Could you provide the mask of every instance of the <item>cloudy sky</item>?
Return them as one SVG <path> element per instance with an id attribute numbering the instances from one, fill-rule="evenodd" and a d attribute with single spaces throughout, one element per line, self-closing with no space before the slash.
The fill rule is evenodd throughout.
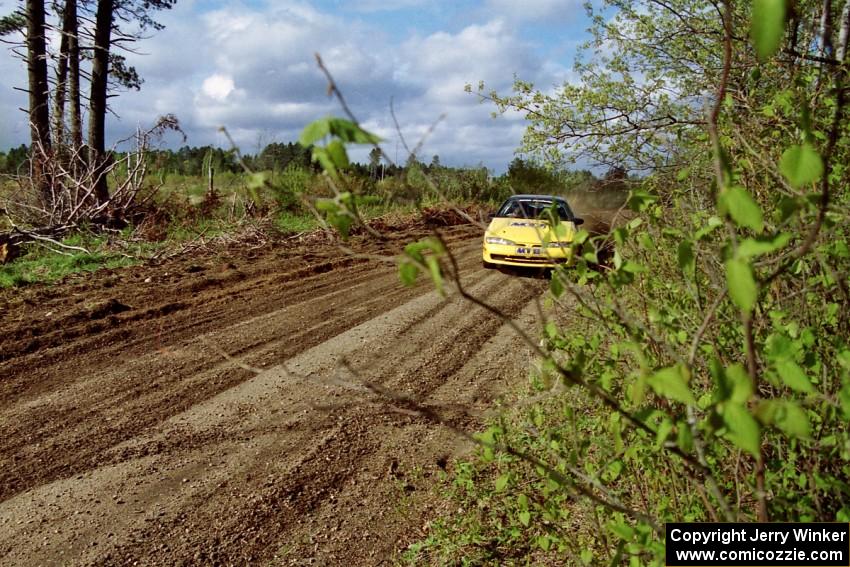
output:
<path id="1" fill-rule="evenodd" d="M 525 127 L 521 116 L 513 114 L 492 118 L 492 106 L 463 91 L 466 84 L 482 81 L 489 87 L 508 94 L 515 75 L 547 89 L 570 80 L 575 48 L 586 39 L 588 23 L 580 0 L 489 0 L 442 2 L 419 0 L 323 0 L 315 2 L 258 0 L 179 0 L 175 9 L 157 15 L 166 28 L 138 45 L 139 55 L 127 55 L 145 81 L 140 92 L 127 92 L 111 101 L 116 114 L 109 121 L 109 136 L 114 140 L 127 136 L 138 124 L 149 125 L 161 114 L 176 113 L 188 135 L 188 145 L 229 145 L 218 128 L 225 125 L 245 152 L 252 153 L 267 143 L 294 141 L 306 123 L 321 116 L 341 113 L 337 103 L 326 96 L 326 85 L 312 54 L 320 53 L 359 120 L 370 130 L 385 138 L 385 152 L 405 158 L 390 113 L 391 98 L 405 138 L 414 146 L 444 114 L 425 141 L 419 157 L 427 162 L 436 153 L 445 165 L 485 165 L 498 173 L 506 168 L 520 142 Z M 25 65 L 6 53 L 0 55 L 0 116 L 0 150 L 27 141 L 28 133 L 24 114 L 25 96 L 12 87 L 26 85 Z M 0 14 L 10 11 L 14 2 L 0 0 Z M 174 147 L 182 142 L 174 135 L 166 144 Z"/>

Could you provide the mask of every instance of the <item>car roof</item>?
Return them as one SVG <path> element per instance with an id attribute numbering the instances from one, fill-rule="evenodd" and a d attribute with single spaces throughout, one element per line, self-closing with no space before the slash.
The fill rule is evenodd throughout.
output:
<path id="1" fill-rule="evenodd" d="M 535 200 L 556 200 L 567 201 L 564 197 L 553 195 L 531 194 L 516 194 L 508 198 L 508 200 L 532 199 Z"/>

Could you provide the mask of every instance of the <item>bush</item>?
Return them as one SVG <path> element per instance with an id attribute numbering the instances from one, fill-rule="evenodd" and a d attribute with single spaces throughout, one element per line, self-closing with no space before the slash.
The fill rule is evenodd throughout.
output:
<path id="1" fill-rule="evenodd" d="M 309 190 L 312 184 L 314 175 L 310 172 L 302 167 L 297 165 L 289 165 L 282 171 L 276 174 L 271 177 L 271 183 L 275 189 L 275 198 L 279 209 L 290 213 L 297 212 L 302 210 L 302 199 L 305 192 Z"/>
<path id="2" fill-rule="evenodd" d="M 751 15 L 748 6 L 723 2 L 722 21 L 703 4 L 676 3 L 684 12 L 673 14 L 663 5 L 614 2 L 620 10 L 617 19 L 599 18 L 596 39 L 617 55 L 583 66 L 585 85 L 570 85 L 553 98 L 518 81 L 516 97 L 494 98 L 506 107 L 532 103 L 536 111 L 526 140 L 548 153 L 557 139 L 610 163 L 614 159 L 659 166 L 633 186 L 628 202 L 635 215 L 598 238 L 580 230 L 574 242 L 575 266 L 554 270 L 540 368 L 531 383 L 536 402 L 504 414 L 480 435 L 476 459 L 458 465 L 451 491 L 462 512 L 438 522 L 430 538 L 409 549 L 408 560 L 444 564 L 495 563 L 575 564 L 664 565 L 664 522 L 679 521 L 850 521 L 850 179 L 845 68 L 812 65 L 801 58 L 766 59 L 787 41 L 803 50 L 820 42 L 784 33 L 784 17 L 774 18 L 776 45 L 758 57 L 745 38 Z M 660 55 L 655 46 L 683 30 L 708 29 L 699 39 L 711 48 L 699 68 L 678 65 L 673 43 Z M 680 128 L 681 121 L 694 119 L 692 99 L 664 99 L 671 88 L 718 93 L 705 128 Z M 631 65 L 648 80 L 641 89 L 658 88 L 658 106 L 634 105 Z M 613 243 L 611 265 L 602 265 L 597 254 Z M 622 110 L 633 130 L 606 118 Z M 657 121 L 676 115 L 670 129 L 656 128 Z M 783 3 L 761 3 L 762 10 L 778 9 Z M 815 3 L 795 5 L 809 11 Z"/>

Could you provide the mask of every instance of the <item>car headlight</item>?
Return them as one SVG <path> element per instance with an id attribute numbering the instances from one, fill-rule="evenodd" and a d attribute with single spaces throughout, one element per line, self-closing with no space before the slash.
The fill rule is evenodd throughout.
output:
<path id="1" fill-rule="evenodd" d="M 512 246 L 517 244 L 510 240 L 498 237 L 489 236 L 485 238 L 487 244 L 503 245 Z"/>
<path id="2" fill-rule="evenodd" d="M 572 242 L 549 242 L 546 246 L 550 248 L 567 248 L 571 247 Z"/>

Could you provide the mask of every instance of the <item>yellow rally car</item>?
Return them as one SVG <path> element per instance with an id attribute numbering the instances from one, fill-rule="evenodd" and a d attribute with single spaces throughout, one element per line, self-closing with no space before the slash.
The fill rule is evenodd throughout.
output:
<path id="1" fill-rule="evenodd" d="M 557 264 L 568 263 L 571 259 L 571 245 L 577 226 L 583 223 L 583 219 L 576 217 L 563 197 L 548 195 L 514 195 L 507 200 L 493 217 L 484 235 L 483 248 L 483 264 L 485 268 L 494 268 L 498 266 L 551 267 Z"/>

